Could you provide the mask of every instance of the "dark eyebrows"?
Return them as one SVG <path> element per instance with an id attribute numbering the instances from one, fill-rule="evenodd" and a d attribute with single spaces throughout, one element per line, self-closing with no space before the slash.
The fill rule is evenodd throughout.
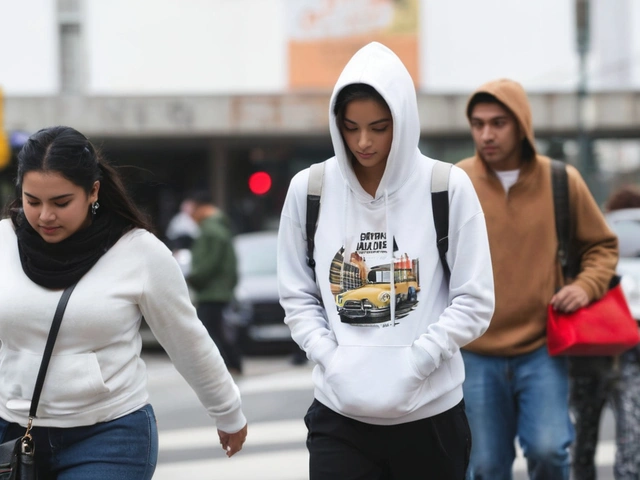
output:
<path id="1" fill-rule="evenodd" d="M 472 122 L 476 121 L 477 122 L 492 122 L 498 120 L 508 120 L 510 119 L 509 115 L 499 115 L 486 119 L 474 116 L 471 116 L 470 122 L 471 121 Z"/>
<path id="2" fill-rule="evenodd" d="M 370 126 L 386 122 L 389 122 L 393 119 L 389 118 L 384 118 L 377 120 L 368 124 Z M 344 120 L 344 122 L 352 124 L 357 125 L 357 122 L 356 122 L 345 117 Z"/>
<path id="3" fill-rule="evenodd" d="M 66 193 L 68 194 L 64 194 L 53 197 L 48 200 L 53 201 L 54 201 L 62 199 L 71 196 L 73 196 L 73 193 Z M 27 192 L 22 192 L 28 197 L 32 199 L 39 200 L 37 197 Z"/>

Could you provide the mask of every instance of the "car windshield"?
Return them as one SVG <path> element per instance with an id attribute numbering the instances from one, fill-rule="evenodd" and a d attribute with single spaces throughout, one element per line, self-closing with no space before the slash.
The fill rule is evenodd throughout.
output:
<path id="1" fill-rule="evenodd" d="M 640 257 L 640 219 L 638 220 L 627 220 L 614 223 L 612 226 L 613 231 L 618 236 L 619 244 L 619 253 L 620 257 Z"/>
<path id="2" fill-rule="evenodd" d="M 277 266 L 277 233 L 273 232 L 261 232 L 259 233 L 240 234 L 235 237 L 235 248 L 238 259 L 238 271 L 241 276 L 275 275 Z"/>
<path id="3" fill-rule="evenodd" d="M 613 231 L 617 235 L 619 242 L 619 254 L 620 258 L 636 258 L 640 257 L 640 208 L 626 208 L 609 212 L 606 216 L 607 222 Z"/>

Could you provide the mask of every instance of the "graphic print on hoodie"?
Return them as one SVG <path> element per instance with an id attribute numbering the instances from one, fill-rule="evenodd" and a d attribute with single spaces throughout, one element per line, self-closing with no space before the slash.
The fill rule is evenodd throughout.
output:
<path id="1" fill-rule="evenodd" d="M 394 239 L 393 262 L 388 261 L 388 250 L 385 232 L 364 232 L 352 243 L 356 246 L 349 250 L 342 247 L 336 254 L 330 266 L 330 277 L 331 291 L 335 295 L 336 303 L 341 322 L 355 326 L 383 327 L 398 324 L 397 320 L 406 316 L 417 307 L 419 287 L 418 269 L 419 263 L 417 259 L 411 260 L 406 253 L 400 254 Z M 392 283 L 395 288 L 395 318 L 391 319 Z"/>

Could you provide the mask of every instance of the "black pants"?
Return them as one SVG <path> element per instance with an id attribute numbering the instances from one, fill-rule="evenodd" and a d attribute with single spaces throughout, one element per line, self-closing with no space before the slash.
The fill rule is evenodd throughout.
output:
<path id="1" fill-rule="evenodd" d="M 308 430 L 307 445 L 310 455 L 310 480 L 415 480 L 419 479 L 438 480 L 464 480 L 471 449 L 471 434 L 464 408 L 463 401 L 451 409 L 436 416 L 421 420 L 397 425 L 385 426 L 367 424 L 343 416 L 331 410 L 315 399 L 304 418 Z"/>
<path id="2" fill-rule="evenodd" d="M 223 302 L 199 302 L 197 309 L 197 313 L 200 319 L 206 328 L 210 336 L 216 344 L 223 358 L 228 369 L 237 371 L 238 373 L 242 373 L 242 359 L 240 350 L 235 341 L 229 333 L 224 321 L 223 312 L 227 304 Z"/>

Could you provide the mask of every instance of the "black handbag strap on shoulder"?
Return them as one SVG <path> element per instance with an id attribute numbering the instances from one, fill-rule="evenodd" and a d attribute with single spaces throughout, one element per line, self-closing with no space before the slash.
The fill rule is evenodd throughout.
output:
<path id="1" fill-rule="evenodd" d="M 76 285 L 75 283 L 64 290 L 57 306 L 46 344 L 43 356 L 37 377 L 29 413 L 30 420 L 36 417 L 36 412 L 49 363 L 60 327 L 63 315 L 67 305 L 70 296 Z"/>
<path id="2" fill-rule="evenodd" d="M 446 259 L 446 254 L 448 250 L 449 208 L 448 188 L 450 172 L 452 164 L 436 160 L 432 173 L 431 188 L 433 218 L 436 231 L 436 242 L 442 266 L 448 283 L 450 275 L 450 269 Z M 319 215 L 324 175 L 324 162 L 314 164 L 310 166 L 307 197 L 306 223 L 307 247 L 307 264 L 313 271 L 315 276 L 315 266 L 314 253 L 315 243 L 314 239 Z"/>
<path id="3" fill-rule="evenodd" d="M 570 214 L 568 180 L 568 176 L 564 162 L 553 159 L 551 161 L 551 169 L 552 185 L 556 230 L 558 242 L 558 258 L 565 278 L 570 277 L 570 263 L 569 259 L 570 237 Z"/>
<path id="4" fill-rule="evenodd" d="M 570 249 L 572 237 L 572 220 L 570 214 L 570 206 L 568 182 L 568 175 L 566 170 L 566 166 L 562 161 L 551 159 L 551 168 L 552 184 L 556 229 L 558 241 L 558 255 L 564 278 L 568 278 L 575 277 L 579 271 L 580 266 L 578 260 L 571 253 Z M 619 274 L 614 274 L 609 284 L 609 288 L 613 288 L 620 282 L 621 278 Z"/>

